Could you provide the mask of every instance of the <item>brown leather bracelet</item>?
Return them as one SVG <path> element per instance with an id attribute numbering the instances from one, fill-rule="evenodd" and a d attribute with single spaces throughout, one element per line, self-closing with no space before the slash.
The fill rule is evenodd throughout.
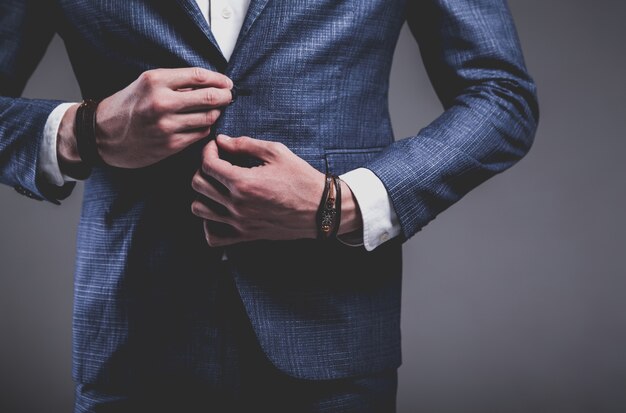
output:
<path id="1" fill-rule="evenodd" d="M 75 130 L 75 134 L 79 156 L 85 165 L 90 169 L 94 166 L 104 164 L 97 147 L 96 140 L 96 126 L 97 128 L 96 111 L 99 103 L 90 99 L 85 99 L 78 108 L 76 113 Z"/>
<path id="2" fill-rule="evenodd" d="M 336 238 L 339 229 L 341 214 L 341 189 L 339 177 L 326 173 L 325 186 L 319 208 L 317 214 L 318 239 L 332 239 Z"/>
<path id="3" fill-rule="evenodd" d="M 328 218 L 326 214 L 327 200 L 330 190 L 331 184 L 333 183 L 332 174 L 326 173 L 325 180 L 325 185 L 316 216 L 317 231 L 318 235 L 318 239 L 323 239 L 327 238 L 328 231 L 324 231 L 325 225 Z"/>
<path id="4" fill-rule="evenodd" d="M 334 185 L 336 194 L 335 195 L 334 208 L 335 212 L 334 217 L 334 226 L 332 232 L 330 236 L 332 238 L 336 238 L 339 230 L 341 217 L 341 181 L 339 177 L 333 174 Z"/>

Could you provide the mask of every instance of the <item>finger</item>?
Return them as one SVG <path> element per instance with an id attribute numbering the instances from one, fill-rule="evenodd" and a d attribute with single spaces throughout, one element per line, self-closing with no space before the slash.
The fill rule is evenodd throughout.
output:
<path id="1" fill-rule="evenodd" d="M 161 69 L 164 79 L 166 85 L 173 90 L 188 88 L 212 87 L 230 89 L 233 87 L 233 82 L 226 76 L 220 73 L 197 67 L 189 68 Z"/>
<path id="2" fill-rule="evenodd" d="M 212 109 L 212 110 L 190 113 L 169 115 L 172 120 L 172 124 L 176 125 L 175 132 L 182 132 L 210 128 L 217 120 L 221 114 L 220 109 Z"/>
<path id="3" fill-rule="evenodd" d="M 177 112 L 189 112 L 221 107 L 229 105 L 232 101 L 232 93 L 230 89 L 222 88 L 209 87 L 207 88 L 203 88 L 176 92 L 173 98 L 175 103 L 173 104 Z"/>
<path id="4" fill-rule="evenodd" d="M 240 233 L 231 226 L 220 222 L 208 220 L 204 220 L 203 225 L 206 240 L 209 246 L 216 247 L 230 245 L 247 240 Z"/>
<path id="5" fill-rule="evenodd" d="M 163 143 L 154 148 L 155 152 L 161 154 L 161 156 L 166 157 L 173 155 L 183 150 L 193 144 L 206 138 L 210 133 L 210 128 L 205 127 L 177 133 L 169 134 L 164 139 Z"/>
<path id="6" fill-rule="evenodd" d="M 203 150 L 202 172 L 214 178 L 230 190 L 232 190 L 235 181 L 248 171 L 247 169 L 236 166 L 220 158 L 215 140 L 211 140 L 205 147 Z"/>
<path id="7" fill-rule="evenodd" d="M 219 148 L 233 154 L 246 155 L 261 159 L 262 160 L 271 160 L 275 155 L 276 151 L 274 147 L 275 143 L 273 142 L 250 138 L 251 137 L 246 137 L 232 138 L 226 135 L 217 135 L 217 141 Z"/>
<path id="8" fill-rule="evenodd" d="M 228 190 L 220 183 L 212 177 L 205 177 L 199 170 L 192 179 L 192 188 L 197 192 L 205 197 L 210 199 L 226 207 L 230 204 L 230 200 L 228 196 Z"/>
<path id="9" fill-rule="evenodd" d="M 192 144 L 205 138 L 210 134 L 210 127 L 202 127 L 204 128 L 192 129 L 172 134 L 170 138 L 170 146 L 176 150 L 181 150 Z"/>
<path id="10" fill-rule="evenodd" d="M 197 216 L 201 218 L 234 226 L 233 218 L 229 214 L 218 211 L 214 208 L 202 200 L 195 200 L 191 206 L 192 213 Z"/>

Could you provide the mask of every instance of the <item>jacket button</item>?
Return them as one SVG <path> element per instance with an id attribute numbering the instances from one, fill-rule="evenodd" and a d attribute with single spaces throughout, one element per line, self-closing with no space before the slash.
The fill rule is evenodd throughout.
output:
<path id="1" fill-rule="evenodd" d="M 18 184 L 14 186 L 14 189 L 20 194 L 36 200 L 42 200 L 42 198 L 38 196 L 34 193 L 21 185 Z"/>
<path id="2" fill-rule="evenodd" d="M 231 90 L 232 97 L 231 100 L 230 104 L 234 103 L 237 99 L 238 97 L 243 96 L 249 96 L 253 93 L 250 89 L 246 88 L 242 88 L 238 86 L 235 84 Z"/>

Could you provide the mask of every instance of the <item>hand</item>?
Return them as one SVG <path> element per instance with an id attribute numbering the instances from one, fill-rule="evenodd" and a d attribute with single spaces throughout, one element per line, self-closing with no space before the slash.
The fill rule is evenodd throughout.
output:
<path id="1" fill-rule="evenodd" d="M 325 176 L 291 151 L 284 144 L 245 137 L 233 138 L 220 134 L 216 140 L 210 141 L 204 149 L 202 167 L 193 177 L 192 186 L 203 197 L 192 204 L 192 212 L 203 219 L 206 238 L 209 246 L 221 246 L 260 239 L 285 240 L 317 237 L 316 214 L 324 188 Z M 343 234 L 359 229 L 362 223 L 357 204 L 348 186 L 342 182 L 342 215 L 339 233 Z M 251 156 L 263 161 L 262 165 L 249 168 L 237 166 L 219 157 L 218 148 L 230 154 Z"/>
<path id="2" fill-rule="evenodd" d="M 221 109 L 232 101 L 232 81 L 224 75 L 200 68 L 181 68 L 179 69 L 159 69 L 146 71 L 127 87 L 100 102 L 97 111 L 97 125 L 96 140 L 99 152 L 105 163 L 113 166 L 127 168 L 138 168 L 151 165 L 180 151 L 191 144 L 207 136 L 211 127 L 221 114 Z M 59 129 L 58 148 L 60 161 L 75 162 L 79 160 L 77 152 L 73 128 L 76 110 L 76 105 L 66 112 Z"/>

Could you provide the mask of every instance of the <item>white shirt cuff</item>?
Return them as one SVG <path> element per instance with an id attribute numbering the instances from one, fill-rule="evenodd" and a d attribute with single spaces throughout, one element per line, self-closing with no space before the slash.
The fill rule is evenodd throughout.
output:
<path id="1" fill-rule="evenodd" d="M 75 180 L 61 173 L 57 156 L 57 137 L 60 124 L 66 112 L 74 103 L 63 103 L 58 106 L 52 111 L 48 117 L 44 128 L 43 139 L 42 143 L 40 147 L 39 156 L 38 171 L 48 183 L 58 186 L 62 186 L 67 182 Z"/>
<path id="2" fill-rule="evenodd" d="M 371 171 L 365 168 L 358 168 L 339 176 L 350 188 L 359 206 L 362 215 L 363 223 L 363 245 L 367 251 L 371 251 L 388 240 L 400 234 L 401 230 L 400 224 L 386 189 L 380 179 Z"/>

